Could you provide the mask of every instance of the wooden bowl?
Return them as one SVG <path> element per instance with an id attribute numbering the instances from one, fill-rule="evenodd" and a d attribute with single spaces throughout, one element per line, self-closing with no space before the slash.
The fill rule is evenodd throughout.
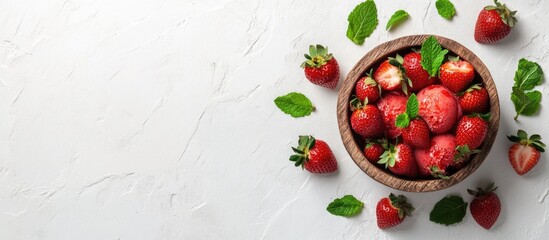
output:
<path id="1" fill-rule="evenodd" d="M 363 142 L 362 138 L 351 130 L 349 118 L 351 114 L 349 106 L 350 99 L 354 92 L 355 84 L 367 71 L 376 66 L 388 57 L 404 52 L 412 48 L 420 48 L 425 39 L 431 35 L 414 35 L 399 38 L 379 45 L 366 54 L 353 68 L 346 77 L 339 91 L 337 109 L 339 130 L 345 147 L 353 160 L 364 172 L 375 180 L 394 189 L 411 192 L 426 192 L 435 191 L 447 188 L 463 180 L 474 172 L 484 160 L 490 152 L 498 131 L 500 112 L 498 96 L 494 82 L 487 68 L 479 58 L 472 52 L 457 42 L 440 36 L 435 36 L 443 47 L 449 50 L 451 54 L 456 55 L 472 64 L 476 71 L 475 81 L 481 81 L 489 93 L 490 99 L 490 108 L 491 116 L 489 122 L 489 129 L 485 140 L 480 148 L 481 152 L 473 156 L 470 162 L 463 168 L 451 175 L 449 179 L 415 180 L 407 179 L 393 174 L 369 162 L 365 157 L 363 153 Z"/>

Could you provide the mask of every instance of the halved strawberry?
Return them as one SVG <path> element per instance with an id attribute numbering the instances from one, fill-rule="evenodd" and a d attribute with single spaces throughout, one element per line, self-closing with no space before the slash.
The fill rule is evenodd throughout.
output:
<path id="1" fill-rule="evenodd" d="M 518 130 L 516 136 L 512 135 L 508 136 L 508 139 L 513 142 L 516 142 L 509 148 L 509 159 L 512 166 L 519 175 L 523 175 L 531 170 L 538 162 L 541 156 L 540 152 L 544 152 L 544 147 L 546 146 L 541 140 L 541 136 L 537 134 L 532 135 L 529 139 L 526 132 L 522 130 Z"/>
<path id="2" fill-rule="evenodd" d="M 486 89 L 479 84 L 474 84 L 459 96 L 459 103 L 462 109 L 465 114 L 480 113 L 487 113 L 489 106 L 489 95 Z"/>
<path id="3" fill-rule="evenodd" d="M 441 83 L 453 92 L 456 93 L 460 92 L 466 89 L 472 82 L 474 78 L 475 74 L 475 70 L 473 66 L 468 62 L 463 60 L 459 60 L 459 58 L 451 58 L 450 61 L 445 62 L 440 68 L 440 74 L 439 76 Z"/>
<path id="4" fill-rule="evenodd" d="M 385 164 L 385 167 L 389 169 L 392 172 L 398 175 L 414 178 L 417 176 L 417 164 L 414 158 L 413 148 L 408 145 L 404 143 L 402 143 L 395 145 L 390 145 L 388 150 L 383 153 L 378 162 L 380 164 Z"/>
<path id="5" fill-rule="evenodd" d="M 381 63 L 379 67 L 375 71 L 373 77 L 376 82 L 380 85 L 382 89 L 388 91 L 395 90 L 402 87 L 402 85 L 404 78 L 402 71 L 398 67 L 393 65 L 389 61 L 391 60 L 386 60 Z"/>

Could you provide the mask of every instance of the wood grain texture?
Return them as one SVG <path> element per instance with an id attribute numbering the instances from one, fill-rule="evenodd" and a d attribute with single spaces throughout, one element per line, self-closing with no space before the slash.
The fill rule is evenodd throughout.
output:
<path id="1" fill-rule="evenodd" d="M 435 36 L 443 47 L 447 49 L 473 65 L 477 73 L 476 79 L 481 81 L 485 85 L 490 97 L 491 116 L 489 122 L 489 128 L 486 139 L 481 147 L 481 152 L 474 156 L 470 163 L 452 175 L 446 180 L 441 179 L 427 180 L 411 180 L 402 178 L 379 168 L 370 163 L 365 157 L 362 152 L 362 140 L 352 132 L 349 120 L 350 113 L 349 104 L 350 98 L 354 91 L 354 87 L 359 78 L 364 75 L 366 71 L 374 67 L 389 56 L 393 56 L 397 53 L 407 50 L 413 47 L 420 48 L 421 44 L 431 35 L 413 35 L 399 38 L 382 44 L 376 47 L 369 52 L 354 66 L 345 79 L 339 91 L 337 107 L 338 121 L 339 128 L 343 143 L 346 149 L 356 164 L 368 175 L 377 181 L 392 188 L 404 191 L 413 192 L 426 192 L 435 191 L 447 188 L 460 182 L 473 173 L 485 159 L 490 151 L 497 135 L 499 125 L 500 109 L 497 91 L 493 80 L 488 69 L 480 59 L 468 49 L 453 40 L 438 36 Z"/>

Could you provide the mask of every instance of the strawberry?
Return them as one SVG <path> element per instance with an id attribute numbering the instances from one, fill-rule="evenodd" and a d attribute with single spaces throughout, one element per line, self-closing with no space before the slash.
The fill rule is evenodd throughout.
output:
<path id="1" fill-rule="evenodd" d="M 314 84 L 332 89 L 336 87 L 339 80 L 340 73 L 339 70 L 339 66 L 336 60 L 331 53 L 328 53 L 328 49 L 319 44 L 315 46 L 311 45 L 309 48 L 309 54 L 305 54 L 305 58 L 308 59 L 302 63 L 301 67 L 304 68 L 305 75 L 308 80 Z"/>
<path id="2" fill-rule="evenodd" d="M 337 171 L 337 162 L 335 157 L 332 151 L 326 142 L 319 140 L 315 140 L 315 138 L 311 136 L 299 136 L 299 146 L 296 148 L 292 147 L 293 151 L 297 154 L 290 156 L 290 161 L 295 162 L 295 166 L 302 166 L 307 170 L 312 173 L 331 173 Z"/>
<path id="3" fill-rule="evenodd" d="M 376 212 L 377 224 L 380 229 L 385 229 L 389 228 L 394 227 L 402 223 L 407 216 L 411 216 L 411 214 L 414 210 L 414 208 L 411 204 L 407 203 L 407 198 L 402 195 L 397 196 L 391 193 L 388 198 L 383 198 L 378 201 L 376 208 Z"/>
<path id="4" fill-rule="evenodd" d="M 384 125 L 385 123 L 386 137 L 390 138 L 394 138 L 398 137 L 402 133 L 400 129 L 396 127 L 395 122 L 397 116 L 404 112 L 405 112 L 407 99 L 405 96 L 398 93 L 392 92 L 384 94 L 382 98 L 377 102 L 377 105 L 382 114 Z"/>
<path id="5" fill-rule="evenodd" d="M 494 183 L 491 183 L 486 189 L 478 188 L 475 190 L 467 189 L 468 193 L 475 197 L 471 202 L 470 206 L 470 210 L 471 214 L 477 223 L 481 226 L 486 229 L 490 229 L 494 225 L 498 218 L 500 214 L 501 208 L 501 203 L 499 198 L 494 192 L 498 187 L 494 187 Z"/>
<path id="6" fill-rule="evenodd" d="M 439 178 L 445 179 L 450 178 L 446 175 L 448 175 L 447 169 L 455 164 L 454 159 L 456 146 L 455 137 L 449 134 L 439 135 L 432 138 L 431 142 L 431 146 L 428 153 L 430 161 L 427 165 L 428 169 L 432 176 Z"/>
<path id="7" fill-rule="evenodd" d="M 350 119 L 351 125 L 353 131 L 365 138 L 375 138 L 380 137 L 383 135 L 385 128 L 380 110 L 378 109 L 376 105 L 368 104 L 367 99 L 363 104 L 359 99 L 355 97 L 351 101 L 350 105 L 353 112 Z"/>
<path id="8" fill-rule="evenodd" d="M 432 175 L 431 173 L 430 166 L 432 162 L 431 158 L 429 154 L 429 149 L 416 149 L 414 152 L 414 157 L 418 166 L 418 175 L 421 177 L 428 177 Z"/>
<path id="9" fill-rule="evenodd" d="M 489 114 L 481 115 L 477 114 L 473 114 L 468 116 L 466 115 L 461 118 L 458 122 L 456 129 L 456 149 L 458 152 L 455 159 L 457 160 L 463 157 L 466 157 L 470 154 L 474 153 L 478 153 L 480 151 L 473 151 L 480 147 L 486 136 L 488 131 L 488 124 Z"/>
<path id="10" fill-rule="evenodd" d="M 380 89 L 376 81 L 369 75 L 368 76 L 360 78 L 357 83 L 355 87 L 355 91 L 356 95 L 360 101 L 365 101 L 366 97 L 367 98 L 369 103 L 375 103 L 380 97 Z"/>
<path id="11" fill-rule="evenodd" d="M 428 86 L 436 83 L 437 79 L 436 77 L 430 77 L 429 73 L 422 67 L 421 62 L 421 54 L 416 52 L 412 52 L 404 55 L 402 66 L 405 70 L 406 76 L 410 79 L 411 83 L 411 89 L 413 92 L 417 92 L 422 89 Z"/>
<path id="12" fill-rule="evenodd" d="M 391 64 L 390 60 L 386 60 L 380 64 L 380 65 L 375 71 L 373 75 L 374 80 L 378 83 L 383 90 L 389 91 L 398 89 L 399 87 L 403 88 L 407 85 L 401 86 L 404 79 L 403 73 L 400 68 Z"/>
<path id="13" fill-rule="evenodd" d="M 475 70 L 473 66 L 469 62 L 455 58 L 450 58 L 452 59 L 441 65 L 440 70 L 439 78 L 442 84 L 455 93 L 461 92 L 467 88 L 472 82 L 474 78 L 475 74 Z"/>
<path id="14" fill-rule="evenodd" d="M 395 145 L 390 145 L 388 150 L 387 150 L 381 155 L 380 160 L 376 163 L 383 164 L 392 172 L 395 174 L 412 178 L 415 178 L 417 175 L 417 164 L 414 158 L 413 148 L 408 145 L 404 143 L 402 143 Z"/>
<path id="15" fill-rule="evenodd" d="M 495 1 L 496 6 L 487 6 L 479 13 L 476 24 L 474 36 L 476 41 L 480 43 L 494 43 L 506 37 L 511 31 L 517 21 L 515 17 L 516 11 L 512 11 L 507 8 L 505 4 L 501 4 L 496 0 Z"/>
<path id="16" fill-rule="evenodd" d="M 427 124 L 423 119 L 419 118 L 418 112 L 419 107 L 419 103 L 415 94 L 412 94 L 408 99 L 406 106 L 406 112 L 399 115 L 396 117 L 395 125 L 402 130 L 401 131 L 404 142 L 415 148 L 428 148 L 430 145 L 430 133 L 429 128 Z"/>
<path id="17" fill-rule="evenodd" d="M 512 135 L 508 136 L 508 139 L 513 142 L 516 142 L 509 148 L 509 159 L 512 166 L 519 175 L 523 175 L 528 172 L 536 165 L 539 160 L 541 156 L 540 152 L 544 152 L 545 144 L 541 140 L 541 136 L 537 134 L 532 135 L 529 139 L 526 132 L 519 129 L 516 136 Z"/>
<path id="18" fill-rule="evenodd" d="M 385 139 L 380 143 L 376 141 L 369 141 L 366 145 L 364 149 L 364 154 L 367 160 L 374 164 L 375 164 L 380 160 L 380 156 L 384 153 L 386 149 L 385 149 L 384 145 L 388 145 L 386 139 Z"/>
<path id="19" fill-rule="evenodd" d="M 487 90 L 479 84 L 474 84 L 468 89 L 459 96 L 459 104 L 465 114 L 480 113 L 484 113 L 488 111 L 489 105 L 489 96 Z"/>

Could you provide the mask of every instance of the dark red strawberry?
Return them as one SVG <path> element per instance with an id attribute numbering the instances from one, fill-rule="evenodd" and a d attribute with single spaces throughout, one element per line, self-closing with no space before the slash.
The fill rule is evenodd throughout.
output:
<path id="1" fill-rule="evenodd" d="M 366 145 L 364 149 L 364 154 L 367 160 L 374 164 L 376 164 L 380 160 L 380 156 L 384 153 L 386 149 L 383 145 L 387 145 L 386 139 L 380 143 L 377 141 L 369 141 Z"/>
<path id="2" fill-rule="evenodd" d="M 494 43 L 499 41 L 507 36 L 518 20 L 515 17 L 516 11 L 512 11 L 507 8 L 505 4 L 501 4 L 496 0 L 495 1 L 496 6 L 487 6 L 479 13 L 476 24 L 474 36 L 476 41 L 480 43 Z"/>
<path id="3" fill-rule="evenodd" d="M 531 170 L 538 162 L 541 156 L 540 152 L 544 152 L 545 144 L 541 140 L 541 136 L 537 134 L 532 135 L 529 139 L 526 132 L 519 129 L 516 136 L 512 135 L 508 136 L 508 139 L 513 142 L 516 142 L 509 148 L 509 159 L 512 166 L 519 175 L 523 175 Z"/>
<path id="4" fill-rule="evenodd" d="M 489 108 L 489 95 L 486 89 L 479 84 L 475 84 L 459 96 L 459 103 L 462 109 L 465 114 L 480 113 L 486 113 Z"/>
<path id="5" fill-rule="evenodd" d="M 312 173 L 331 173 L 337 171 L 337 162 L 335 157 L 332 151 L 326 142 L 320 140 L 316 140 L 311 136 L 299 136 L 299 146 L 296 148 L 292 147 L 293 151 L 297 154 L 291 156 L 290 159 L 291 161 L 295 162 L 295 166 L 302 166 L 307 170 Z"/>
<path id="6" fill-rule="evenodd" d="M 486 229 L 490 229 L 496 222 L 500 214 L 501 210 L 501 203 L 499 197 L 493 192 L 498 189 L 494 186 L 494 182 L 485 189 L 479 188 L 475 191 L 475 190 L 468 189 L 467 192 L 475 197 L 471 202 L 470 206 L 470 210 L 471 214 L 477 223 L 481 226 Z"/>
<path id="7" fill-rule="evenodd" d="M 305 54 L 305 58 L 308 59 L 302 63 L 301 67 L 304 68 L 305 75 L 308 80 L 314 84 L 332 89 L 336 87 L 339 80 L 340 73 L 339 70 L 339 66 L 336 60 L 331 53 L 328 53 L 328 49 L 320 45 L 311 45 L 309 49 L 309 54 Z"/>
<path id="8" fill-rule="evenodd" d="M 367 76 L 359 79 L 355 87 L 355 91 L 357 98 L 361 101 L 365 101 L 366 97 L 367 98 L 369 103 L 375 103 L 380 97 L 380 89 L 378 85 L 374 79 L 369 76 Z"/>
<path id="9" fill-rule="evenodd" d="M 475 74 L 475 70 L 473 66 L 469 62 L 455 58 L 454 58 L 444 63 L 440 68 L 440 72 L 439 76 L 441 83 L 453 92 L 456 93 L 463 91 L 471 84 L 474 78 Z"/>
<path id="10" fill-rule="evenodd" d="M 389 228 L 394 227 L 402 223 L 407 216 L 411 216 L 411 214 L 414 210 L 414 208 L 411 204 L 407 203 L 407 198 L 402 195 L 397 196 L 391 193 L 388 198 L 382 198 L 377 204 L 376 208 L 376 212 L 377 224 L 380 229 L 385 229 Z"/>
<path id="11" fill-rule="evenodd" d="M 382 98 L 377 102 L 377 105 L 382 114 L 384 125 L 385 123 L 386 137 L 390 138 L 394 138 L 398 137 L 402 133 L 400 129 L 396 127 L 395 122 L 397 116 L 405 112 L 407 99 L 404 95 L 402 95 L 392 92 L 384 94 Z"/>
<path id="12" fill-rule="evenodd" d="M 417 164 L 414 158 L 413 148 L 408 145 L 404 143 L 401 143 L 396 145 L 390 145 L 388 150 L 383 153 L 378 162 L 380 164 L 385 164 L 385 167 L 395 174 L 412 178 L 415 178 L 417 175 Z"/>
<path id="13" fill-rule="evenodd" d="M 382 62 L 379 67 L 375 71 L 373 77 L 376 82 L 380 85 L 383 90 L 389 91 L 397 89 L 402 88 L 402 84 L 404 80 L 403 72 L 398 67 L 393 65 L 387 60 Z"/>
<path id="14" fill-rule="evenodd" d="M 402 65 L 405 70 L 406 76 L 410 79 L 411 83 L 411 89 L 413 92 L 417 92 L 422 89 L 437 82 L 437 77 L 430 77 L 429 73 L 422 67 L 421 62 L 421 54 L 416 52 L 412 52 L 405 55 L 403 61 Z"/>
<path id="15" fill-rule="evenodd" d="M 377 138 L 382 136 L 384 132 L 385 128 L 380 110 L 378 109 L 376 105 L 370 104 L 366 102 L 362 103 L 358 98 L 351 99 L 351 111 L 353 111 L 350 120 L 353 131 L 365 138 Z"/>

